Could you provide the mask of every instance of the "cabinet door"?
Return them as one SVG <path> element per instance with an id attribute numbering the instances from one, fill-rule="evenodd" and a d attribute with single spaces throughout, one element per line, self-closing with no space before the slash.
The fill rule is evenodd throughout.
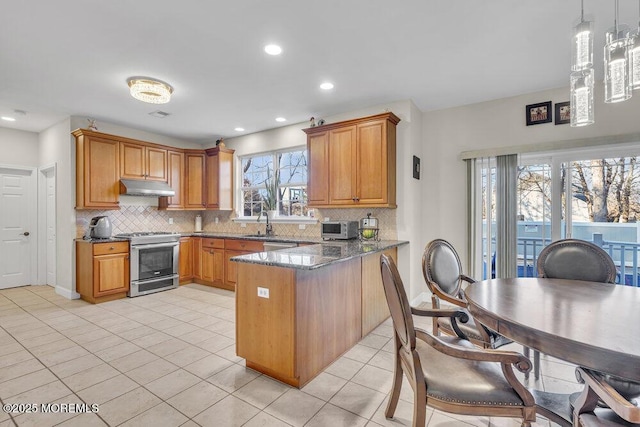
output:
<path id="1" fill-rule="evenodd" d="M 175 192 L 175 196 L 171 197 L 160 197 L 158 207 L 162 209 L 170 208 L 177 209 L 184 208 L 184 186 L 185 166 L 184 153 L 177 151 L 168 151 L 167 156 L 168 169 L 167 180 L 168 184 Z"/>
<path id="2" fill-rule="evenodd" d="M 356 148 L 356 126 L 348 126 L 348 127 L 331 130 L 329 134 L 329 190 L 330 204 L 337 205 L 352 205 L 356 203 L 357 192 L 356 185 L 356 169 L 354 166 L 357 153 Z"/>
<path id="3" fill-rule="evenodd" d="M 202 279 L 202 238 L 198 237 L 192 238 L 193 264 L 193 277 L 196 279 Z"/>
<path id="4" fill-rule="evenodd" d="M 308 161 L 308 182 L 307 186 L 308 198 L 308 206 L 328 205 L 329 201 L 329 132 L 324 132 L 319 134 L 309 135 L 307 143 Z"/>
<path id="5" fill-rule="evenodd" d="M 193 244 L 191 238 L 180 238 L 179 255 L 179 283 L 188 283 L 193 277 Z"/>
<path id="6" fill-rule="evenodd" d="M 205 207 L 204 193 L 205 189 L 205 154 L 185 153 L 187 178 L 186 183 L 185 208 L 198 209 L 204 209 Z"/>
<path id="7" fill-rule="evenodd" d="M 202 248 L 202 280 L 214 285 L 223 285 L 225 281 L 224 271 L 225 257 L 224 250 L 211 248 Z"/>
<path id="8" fill-rule="evenodd" d="M 379 120 L 377 121 L 367 122 L 357 125 L 357 155 L 354 169 L 357 171 L 357 188 L 356 195 L 358 204 L 382 204 L 387 203 L 388 189 L 388 167 L 386 131 L 386 120 Z"/>
<path id="9" fill-rule="evenodd" d="M 94 297 L 97 297 L 121 292 L 125 292 L 129 290 L 129 280 L 130 276 L 129 265 L 129 253 L 120 253 L 118 254 L 94 256 L 93 261 L 94 281 Z"/>
<path id="10" fill-rule="evenodd" d="M 219 209 L 219 155 L 207 155 L 206 162 L 206 209 Z"/>
<path id="11" fill-rule="evenodd" d="M 119 181 L 120 177 L 119 160 L 119 142 L 114 140 L 90 137 L 85 147 L 84 166 L 84 177 L 80 178 L 84 180 L 84 207 L 107 208 L 119 208 Z"/>
<path id="12" fill-rule="evenodd" d="M 146 147 L 145 152 L 145 164 L 146 168 L 145 173 L 145 179 L 168 182 L 167 169 L 167 150 L 154 147 Z"/>
<path id="13" fill-rule="evenodd" d="M 144 179 L 145 175 L 145 148 L 143 145 L 124 142 L 120 142 L 120 162 L 121 178 L 134 179 Z"/>
<path id="14" fill-rule="evenodd" d="M 235 287 L 237 280 L 237 263 L 229 260 L 233 257 L 251 253 L 253 253 L 249 251 L 225 250 L 225 276 L 227 285 Z"/>

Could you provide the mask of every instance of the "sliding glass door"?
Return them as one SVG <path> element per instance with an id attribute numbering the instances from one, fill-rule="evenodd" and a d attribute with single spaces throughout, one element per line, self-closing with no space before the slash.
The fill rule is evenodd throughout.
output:
<path id="1" fill-rule="evenodd" d="M 603 149 L 586 149 L 541 155 L 519 157 L 517 183 L 514 191 L 518 200 L 517 215 L 517 274 L 520 278 L 537 276 L 536 263 L 541 249 L 552 241 L 564 238 L 582 239 L 597 244 L 610 254 L 619 270 L 618 283 L 634 286 L 640 286 L 640 167 L 635 156 L 640 156 L 640 145 Z M 477 159 L 475 165 L 475 193 L 472 217 L 476 223 L 472 230 L 475 234 L 472 273 L 481 278 L 495 277 L 495 260 L 502 255 L 495 252 L 495 193 L 496 164 L 490 159 Z"/>

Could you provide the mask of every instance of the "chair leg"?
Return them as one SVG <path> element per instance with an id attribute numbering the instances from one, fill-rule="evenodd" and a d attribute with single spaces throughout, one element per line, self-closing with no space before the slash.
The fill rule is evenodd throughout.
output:
<path id="1" fill-rule="evenodd" d="M 534 350 L 534 376 L 536 380 L 538 380 L 540 375 L 540 353 L 538 350 Z"/>
<path id="2" fill-rule="evenodd" d="M 528 347 L 524 346 L 523 347 L 523 354 L 528 360 L 530 356 L 530 350 Z M 525 380 L 528 380 L 529 378 L 529 372 L 528 372 L 524 374 Z"/>
<path id="3" fill-rule="evenodd" d="M 426 385 L 423 380 L 422 384 L 416 384 L 414 391 L 413 414 L 413 418 L 412 427 L 425 427 L 426 423 Z"/>
<path id="4" fill-rule="evenodd" d="M 392 418 L 395 412 L 398 403 L 402 385 L 403 373 L 399 357 L 395 356 L 396 362 L 394 370 L 394 377 L 389 399 L 387 407 L 385 413 L 385 418 Z"/>

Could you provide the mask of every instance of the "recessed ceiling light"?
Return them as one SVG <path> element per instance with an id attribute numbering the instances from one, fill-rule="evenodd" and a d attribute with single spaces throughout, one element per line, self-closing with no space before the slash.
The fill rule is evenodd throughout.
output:
<path id="1" fill-rule="evenodd" d="M 278 122 L 285 122 L 286 120 L 286 118 L 281 117 L 277 117 L 275 120 Z"/>
<path id="2" fill-rule="evenodd" d="M 16 119 L 11 117 L 3 116 L 1 117 L 0 117 L 2 120 L 7 121 L 13 122 L 17 120 Z"/>
<path id="3" fill-rule="evenodd" d="M 238 132 L 242 132 L 246 130 L 245 129 L 241 127 L 236 127 L 234 130 Z"/>
<path id="4" fill-rule="evenodd" d="M 328 82 L 325 82 L 320 85 L 321 90 L 322 89 L 325 90 L 329 90 L 334 88 L 334 85 L 332 83 Z"/>
<path id="5" fill-rule="evenodd" d="M 264 49 L 267 54 L 272 55 L 278 55 L 282 53 L 282 49 L 280 46 L 273 44 L 268 44 L 270 45 L 266 45 Z"/>

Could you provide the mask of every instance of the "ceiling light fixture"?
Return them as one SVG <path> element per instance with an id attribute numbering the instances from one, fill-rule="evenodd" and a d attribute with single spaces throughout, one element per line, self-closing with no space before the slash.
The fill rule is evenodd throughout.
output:
<path id="1" fill-rule="evenodd" d="M 130 90 L 130 95 L 141 101 L 154 104 L 160 104 L 169 103 L 173 89 L 170 85 L 164 82 L 150 78 L 144 77 L 133 77 L 127 80 Z"/>
<path id="2" fill-rule="evenodd" d="M 628 59 L 628 26 L 618 23 L 619 0 L 615 0 L 615 10 L 614 27 L 608 30 L 605 35 L 606 43 L 604 49 L 604 67 L 605 77 L 604 81 L 605 89 L 605 103 L 614 103 L 624 101 L 628 99 L 632 96 L 629 78 Z"/>
<path id="3" fill-rule="evenodd" d="M 572 64 L 571 68 L 573 72 L 570 75 L 570 125 L 573 127 L 579 127 L 589 125 L 594 123 L 594 82 L 593 59 L 593 40 L 592 21 L 584 21 L 584 9 L 583 0 L 581 0 L 581 13 L 580 22 L 574 27 L 572 43 Z"/>
<path id="4" fill-rule="evenodd" d="M 325 82 L 320 85 L 320 87 L 321 89 L 326 90 L 330 90 L 334 88 L 334 85 L 332 83 L 328 82 Z"/>
<path id="5" fill-rule="evenodd" d="M 246 130 L 245 129 L 241 127 L 236 127 L 234 130 L 238 132 L 242 132 Z"/>
<path id="6" fill-rule="evenodd" d="M 286 120 L 286 118 L 281 117 L 277 117 L 275 120 L 278 122 L 285 122 Z"/>
<path id="7" fill-rule="evenodd" d="M 264 50 L 267 54 L 272 55 L 278 55 L 282 53 L 282 49 L 280 46 L 273 44 L 269 44 L 264 47 Z"/>
<path id="8" fill-rule="evenodd" d="M 1 116 L 3 117 L 0 117 L 2 120 L 11 122 L 15 122 L 16 120 L 15 118 L 6 116 Z"/>
<path id="9" fill-rule="evenodd" d="M 638 2 L 639 19 L 638 27 L 634 32 L 629 35 L 629 60 L 630 80 L 631 78 L 630 84 L 633 90 L 640 89 L 640 0 Z"/>

